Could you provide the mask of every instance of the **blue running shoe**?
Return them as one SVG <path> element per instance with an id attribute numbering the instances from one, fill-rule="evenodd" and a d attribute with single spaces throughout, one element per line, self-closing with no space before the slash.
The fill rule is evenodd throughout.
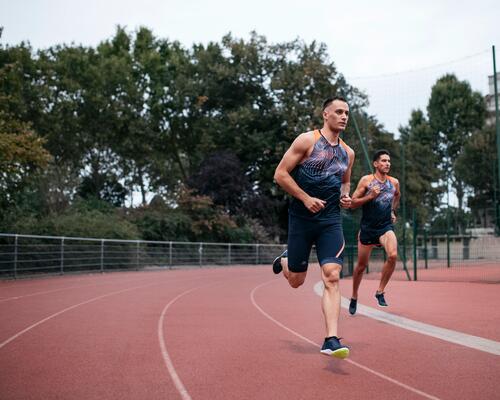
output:
<path id="1" fill-rule="evenodd" d="M 281 258 L 286 258 L 287 256 L 287 250 L 284 251 L 284 252 L 274 259 L 272 266 L 274 274 L 278 274 L 282 271 Z"/>
<path id="2" fill-rule="evenodd" d="M 384 296 L 384 292 L 380 293 L 376 292 L 375 297 L 377 299 L 379 307 L 387 307 L 388 305 L 385 300 Z"/>
<path id="3" fill-rule="evenodd" d="M 357 307 L 357 299 L 355 299 L 351 298 L 350 301 L 349 308 L 349 312 L 352 316 L 353 315 L 356 313 Z"/>
<path id="4" fill-rule="evenodd" d="M 331 336 L 326 338 L 322 347 L 320 351 L 323 354 L 331 356 L 342 359 L 348 358 L 349 354 L 349 347 L 345 346 L 340 343 L 340 338 L 335 336 Z"/>

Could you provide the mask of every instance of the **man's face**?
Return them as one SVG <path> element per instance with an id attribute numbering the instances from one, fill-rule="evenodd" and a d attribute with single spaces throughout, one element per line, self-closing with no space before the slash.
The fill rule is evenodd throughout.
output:
<path id="1" fill-rule="evenodd" d="M 328 126 L 332 131 L 337 132 L 343 131 L 346 127 L 348 121 L 349 115 L 349 108 L 348 104 L 340 100 L 334 100 L 323 112 L 323 116 Z"/>
<path id="2" fill-rule="evenodd" d="M 378 172 L 385 174 L 389 173 L 391 165 L 390 156 L 386 154 L 384 154 L 380 156 L 378 160 L 374 162 L 374 166 Z"/>

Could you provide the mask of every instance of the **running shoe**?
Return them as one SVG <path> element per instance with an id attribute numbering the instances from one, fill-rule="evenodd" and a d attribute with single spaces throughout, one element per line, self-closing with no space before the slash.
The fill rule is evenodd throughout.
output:
<path id="1" fill-rule="evenodd" d="M 353 315 L 356 313 L 357 307 L 357 299 L 355 299 L 351 298 L 350 301 L 349 308 L 349 312 L 352 316 Z"/>
<path id="2" fill-rule="evenodd" d="M 284 251 L 284 252 L 274 259 L 272 266 L 272 267 L 274 274 L 278 274 L 282 271 L 281 258 L 286 258 L 287 256 L 287 250 Z"/>
<path id="3" fill-rule="evenodd" d="M 325 339 L 322 347 L 320 351 L 323 354 L 332 356 L 337 358 L 344 359 L 349 356 L 349 348 L 341 344 L 339 339 L 342 339 L 335 336 L 331 336 L 326 338 Z"/>
<path id="4" fill-rule="evenodd" d="M 384 296 L 384 292 L 380 293 L 376 292 L 375 297 L 377 299 L 379 307 L 387 307 L 388 305 L 385 300 Z"/>

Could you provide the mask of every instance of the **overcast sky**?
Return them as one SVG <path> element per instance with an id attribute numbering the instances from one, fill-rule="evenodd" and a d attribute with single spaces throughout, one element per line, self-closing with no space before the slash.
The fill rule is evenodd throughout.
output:
<path id="1" fill-rule="evenodd" d="M 253 29 L 273 43 L 293 40 L 298 37 L 308 42 L 315 40 L 326 43 L 331 59 L 351 83 L 366 90 L 372 104 L 370 109 L 390 131 L 396 131 L 398 125 L 406 123 L 411 108 L 425 108 L 432 83 L 445 72 L 455 72 L 460 78 L 469 80 L 474 88 L 484 93 L 488 91 L 487 76 L 493 73 L 491 45 L 500 46 L 500 1 L 480 0 L 465 2 L 442 0 L 399 1 L 391 0 L 370 1 L 366 0 L 351 1 L 323 0 L 295 1 L 256 0 L 243 2 L 224 0 L 87 0 L 83 1 L 63 0 L 0 0 L 0 25 L 5 28 L 0 42 L 11 45 L 18 44 L 21 40 L 29 41 L 34 48 L 45 48 L 60 43 L 94 45 L 114 34 L 116 25 L 124 25 L 131 31 L 142 25 L 151 28 L 156 36 L 179 41 L 188 47 L 195 43 L 217 41 L 230 31 L 236 37 L 247 38 Z M 500 51 L 497 47 L 497 64 L 500 64 Z"/>

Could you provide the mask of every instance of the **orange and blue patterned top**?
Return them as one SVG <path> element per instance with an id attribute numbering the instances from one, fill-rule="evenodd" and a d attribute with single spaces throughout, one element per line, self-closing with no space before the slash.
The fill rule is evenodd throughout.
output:
<path id="1" fill-rule="evenodd" d="M 291 174 L 299 187 L 309 195 L 320 199 L 326 201 L 325 208 L 316 213 L 310 212 L 299 199 L 293 198 L 288 212 L 292 215 L 309 219 L 340 219 L 340 193 L 343 176 L 347 169 L 349 164 L 349 158 L 347 150 L 347 146 L 339 137 L 337 145 L 330 144 L 320 131 L 314 131 L 315 141 L 314 147 L 310 156 L 303 162 L 295 167 Z"/>
<path id="2" fill-rule="evenodd" d="M 391 213 L 393 201 L 396 192 L 396 188 L 391 177 L 388 176 L 384 182 L 380 181 L 373 176 L 372 180 L 368 185 L 366 194 L 369 194 L 372 188 L 377 185 L 381 188 L 379 195 L 374 199 L 363 204 L 362 213 L 362 217 L 360 227 L 363 232 L 374 231 L 378 231 L 392 225 L 391 217 Z"/>

